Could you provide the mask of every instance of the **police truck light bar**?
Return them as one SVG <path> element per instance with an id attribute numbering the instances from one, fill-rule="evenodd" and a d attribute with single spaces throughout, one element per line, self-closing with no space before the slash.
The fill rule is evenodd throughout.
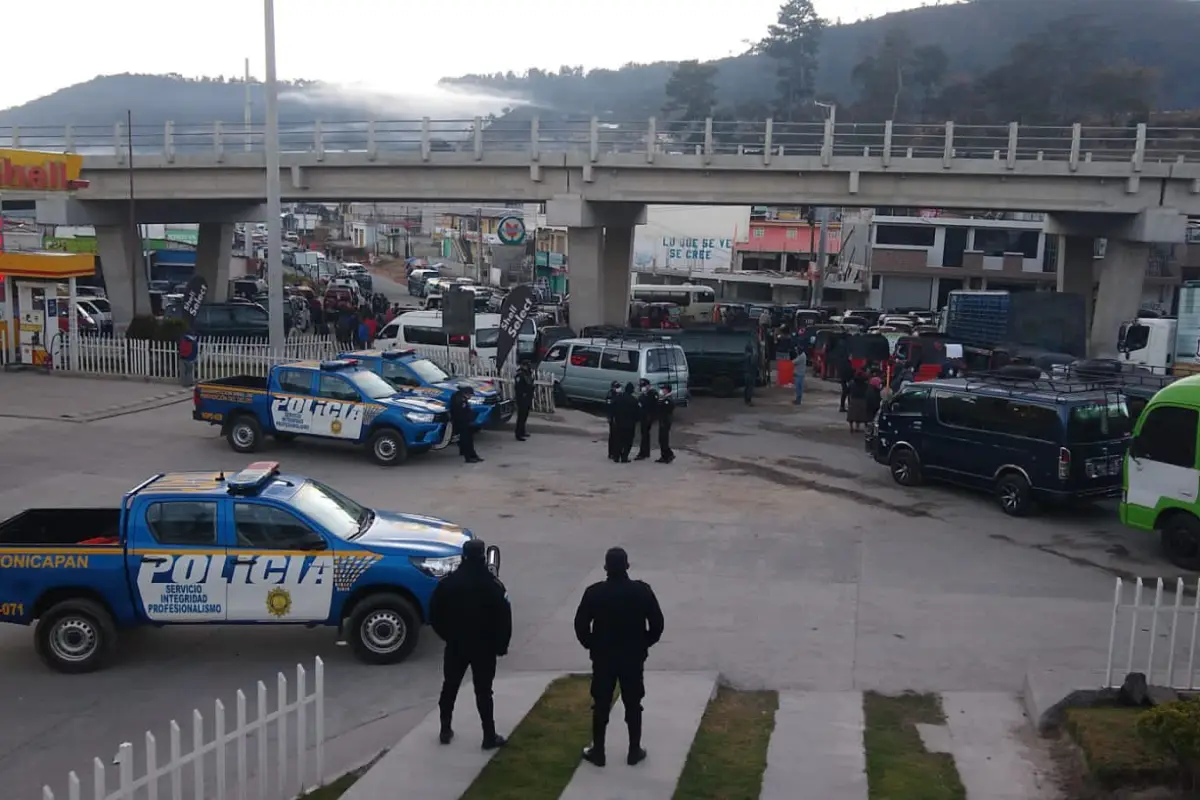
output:
<path id="1" fill-rule="evenodd" d="M 381 358 L 389 360 L 398 359 L 406 356 L 413 355 L 416 353 L 415 349 L 408 348 L 410 349 L 400 349 L 385 351 L 381 353 Z"/>
<path id="2" fill-rule="evenodd" d="M 320 362 L 320 369 L 324 371 L 334 371 L 357 366 L 360 363 L 358 359 L 339 359 L 337 360 L 329 360 Z"/>
<path id="3" fill-rule="evenodd" d="M 228 479 L 226 483 L 229 493 L 244 495 L 252 494 L 258 491 L 273 478 L 278 475 L 280 466 L 278 462 L 261 461 L 252 463 L 242 470 Z"/>

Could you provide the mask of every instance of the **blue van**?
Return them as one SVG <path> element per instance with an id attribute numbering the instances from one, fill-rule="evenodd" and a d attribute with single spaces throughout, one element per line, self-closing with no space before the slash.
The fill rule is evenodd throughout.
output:
<path id="1" fill-rule="evenodd" d="M 1132 426 L 1123 395 L 1104 384 L 995 374 L 967 378 L 910 383 L 883 406 L 867 435 L 866 448 L 878 463 L 887 464 L 896 483 L 915 487 L 928 479 L 992 492 L 1004 513 L 1014 516 L 1028 516 L 1039 502 L 1056 503 L 1121 496 L 1122 468 Z"/>

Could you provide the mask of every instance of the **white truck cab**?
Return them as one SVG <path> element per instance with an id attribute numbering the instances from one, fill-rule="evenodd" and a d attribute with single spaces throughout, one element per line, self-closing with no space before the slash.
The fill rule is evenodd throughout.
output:
<path id="1" fill-rule="evenodd" d="M 1169 371 L 1175 360 L 1178 322 L 1175 318 L 1166 318 L 1140 317 L 1120 325 L 1118 337 L 1118 350 L 1122 355 L 1122 360 L 1142 366 Z"/>

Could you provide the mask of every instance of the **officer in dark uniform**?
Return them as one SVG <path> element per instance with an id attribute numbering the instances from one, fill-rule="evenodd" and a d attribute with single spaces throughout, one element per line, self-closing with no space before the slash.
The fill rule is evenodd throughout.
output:
<path id="1" fill-rule="evenodd" d="M 522 360 L 514 381 L 516 412 L 516 418 L 515 435 L 517 440 L 523 441 L 528 438 L 526 427 L 527 420 L 534 400 L 535 383 L 530 363 Z"/>
<path id="2" fill-rule="evenodd" d="M 629 382 L 625 386 L 623 391 L 614 401 L 617 435 L 617 460 L 621 463 L 629 463 L 640 413 L 640 408 L 633 383 Z"/>
<path id="3" fill-rule="evenodd" d="M 641 746 L 642 718 L 641 701 L 645 694 L 643 671 L 649 648 L 658 642 L 664 630 L 663 614 L 653 590 L 647 583 L 630 579 L 628 555 L 624 549 L 615 547 L 607 551 L 605 559 L 606 580 L 589 586 L 584 593 L 575 616 L 574 626 L 577 639 L 590 654 L 593 667 L 591 694 L 593 701 L 592 744 L 583 750 L 583 758 L 598 767 L 606 766 L 605 736 L 615 689 L 619 683 L 629 737 L 627 764 L 636 765 L 647 757 L 646 750 Z"/>
<path id="4" fill-rule="evenodd" d="M 441 727 L 439 737 L 442 744 L 449 744 L 454 735 L 451 725 L 456 698 L 466 671 L 470 666 L 477 707 L 483 730 L 482 746 L 486 751 L 505 745 L 505 737 L 498 735 L 495 726 L 492 688 L 498 657 L 506 655 L 511 638 L 512 624 L 511 609 L 505 587 L 487 565 L 485 543 L 476 537 L 464 543 L 461 565 L 437 584 L 430 600 L 430 624 L 437 635 L 445 641 L 442 687 L 439 702 Z"/>
<path id="5" fill-rule="evenodd" d="M 665 383 L 660 385 L 660 392 L 658 396 L 658 421 L 659 429 L 658 442 L 661 456 L 655 462 L 668 464 L 672 462 L 675 457 L 670 442 L 670 434 L 673 421 L 673 415 L 676 405 L 670 384 Z"/>
<path id="6" fill-rule="evenodd" d="M 605 398 L 608 426 L 608 459 L 614 461 L 619 461 L 619 452 L 617 414 L 617 400 L 621 393 L 621 384 L 617 381 L 613 381 Z"/>
<path id="7" fill-rule="evenodd" d="M 459 451 L 466 463 L 478 463 L 484 461 L 476 453 L 473 442 L 474 434 L 473 427 L 475 415 L 471 410 L 469 403 L 470 399 L 473 395 L 473 388 L 466 384 L 458 385 L 449 402 L 449 411 L 453 428 L 453 432 L 457 435 Z"/>
<path id="8" fill-rule="evenodd" d="M 644 460 L 650 457 L 651 439 L 651 429 L 657 415 L 658 395 L 648 379 L 642 378 L 639 383 L 640 393 L 638 401 L 640 409 L 639 428 L 639 448 L 635 460 Z"/>

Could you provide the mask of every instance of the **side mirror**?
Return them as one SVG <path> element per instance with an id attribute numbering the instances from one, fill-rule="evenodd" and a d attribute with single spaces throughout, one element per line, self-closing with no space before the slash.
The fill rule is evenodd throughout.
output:
<path id="1" fill-rule="evenodd" d="M 500 552 L 498 546 L 492 545 L 487 547 L 485 554 L 485 560 L 489 569 L 494 575 L 498 576 L 500 565 Z"/>

